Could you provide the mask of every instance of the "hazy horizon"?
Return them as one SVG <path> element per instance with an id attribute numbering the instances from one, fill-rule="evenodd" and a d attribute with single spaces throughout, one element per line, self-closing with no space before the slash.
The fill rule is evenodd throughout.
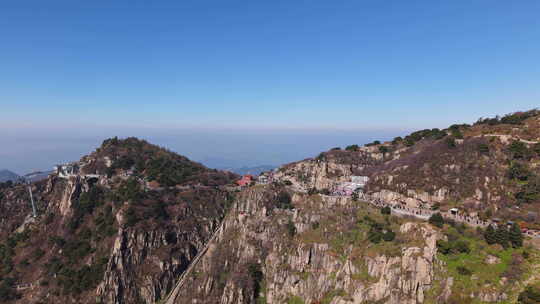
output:
<path id="1" fill-rule="evenodd" d="M 311 156 L 331 147 L 394 137 L 412 130 L 448 126 L 454 123 L 473 122 L 478 118 L 534 108 L 540 106 L 540 17 L 540 2 L 454 1 L 278 1 L 264 2 L 242 1 L 180 1 L 139 2 L 121 0 L 112 2 L 55 0 L 46 2 L 31 0 L 0 4 L 0 106 L 0 166 L 20 173 L 46 169 L 55 163 L 76 159 L 97 147 L 103 139 L 117 135 L 141 137 L 198 161 L 236 163 L 240 165 L 275 165 Z"/>
<path id="2" fill-rule="evenodd" d="M 34 130 L 24 133 L 3 134 L 0 145 L 11 148 L 0 150 L 0 169 L 7 169 L 19 174 L 24 174 L 38 170 L 50 170 L 55 164 L 77 160 L 95 150 L 104 139 L 116 136 L 125 137 L 134 136 L 164 147 L 213 168 L 227 167 L 234 168 L 267 165 L 275 166 L 315 156 L 321 152 L 337 146 L 344 147 L 351 144 L 362 144 L 378 140 L 388 140 L 407 132 L 396 130 L 374 130 L 370 131 L 352 130 L 232 130 L 225 131 L 188 129 L 149 130 L 119 129 L 110 129 L 89 130 L 83 133 L 63 131 L 48 132 L 47 130 Z"/>

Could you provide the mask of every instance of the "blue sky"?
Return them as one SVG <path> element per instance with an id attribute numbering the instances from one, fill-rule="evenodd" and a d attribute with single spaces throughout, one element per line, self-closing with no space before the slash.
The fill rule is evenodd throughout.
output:
<path id="1" fill-rule="evenodd" d="M 197 160 L 219 156 L 212 143 L 228 137 L 233 142 L 254 136 L 243 149 L 226 146 L 233 158 L 246 151 L 241 163 L 276 163 L 293 160 L 284 153 L 260 159 L 274 144 L 286 146 L 289 138 L 299 138 L 311 151 L 293 144 L 288 148 L 298 152 L 293 157 L 316 154 L 317 150 L 347 142 L 365 141 L 375 136 L 388 137 L 419 128 L 444 127 L 455 122 L 471 122 L 482 116 L 501 114 L 539 106 L 540 91 L 540 1 L 191 1 L 23 1 L 0 1 L 0 121 L 1 167 L 22 171 L 43 167 L 66 158 L 75 159 L 100 143 L 102 138 L 117 135 L 138 135 L 166 145 Z M 201 134 L 200 151 L 184 144 L 190 134 Z M 31 144 L 37 141 L 53 148 L 43 150 Z M 69 153 L 74 141 L 85 143 Z"/>

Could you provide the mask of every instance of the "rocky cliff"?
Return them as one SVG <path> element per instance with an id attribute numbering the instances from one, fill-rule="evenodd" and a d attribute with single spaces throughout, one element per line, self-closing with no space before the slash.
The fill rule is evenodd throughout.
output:
<path id="1" fill-rule="evenodd" d="M 182 157 L 135 139 L 118 140 L 113 139 L 106 142 L 95 152 L 70 165 L 77 168 L 70 176 L 64 177 L 54 174 L 44 181 L 34 184 L 31 188 L 38 207 L 38 218 L 31 217 L 31 208 L 27 186 L 19 185 L 2 189 L 0 231 L 0 296 L 3 302 L 11 300 L 20 303 L 154 303 L 166 295 L 201 247 L 205 244 L 225 214 L 231 197 L 221 186 L 231 182 L 234 176 L 205 168 Z"/>
<path id="2" fill-rule="evenodd" d="M 235 207 L 225 219 L 224 229 L 219 239 L 196 268 L 175 303 L 288 303 L 366 303 L 370 302 L 399 303 L 422 303 L 426 297 L 425 293 L 433 284 L 436 259 L 436 241 L 443 237 L 441 233 L 424 223 L 406 222 L 396 218 L 384 229 L 393 230 L 402 244 L 397 246 L 396 241 L 374 244 L 368 241 L 369 227 L 374 222 L 385 222 L 378 211 L 362 203 L 355 202 L 350 199 L 315 195 L 295 194 L 291 200 L 296 209 L 281 209 L 277 199 L 271 196 L 277 191 L 270 186 L 252 188 L 243 192 L 236 202 Z"/>
<path id="3" fill-rule="evenodd" d="M 223 229 L 199 263 L 194 267 L 173 303 L 330 303 L 334 304 L 361 303 L 477 303 L 475 299 L 480 297 L 482 303 L 500 303 L 515 297 L 524 285 L 507 282 L 512 275 L 519 281 L 534 278 L 534 272 L 523 271 L 525 267 L 538 267 L 538 253 L 533 249 L 528 249 L 535 257 L 521 263 L 514 269 L 507 255 L 485 266 L 485 259 L 495 258 L 491 254 L 502 256 L 498 249 L 486 249 L 473 229 L 464 231 L 470 248 L 466 255 L 458 256 L 438 253 L 439 243 L 461 237 L 451 227 L 440 229 L 421 221 L 384 215 L 367 203 L 354 201 L 350 198 L 294 193 L 290 205 L 283 204 L 280 193 L 285 190 L 276 186 L 255 186 L 242 192 L 224 222 Z M 474 269 L 473 279 L 475 284 L 468 283 L 472 275 L 459 273 L 461 269 Z"/>
<path id="4" fill-rule="evenodd" d="M 480 120 L 473 125 L 454 125 L 444 130 L 430 129 L 414 132 L 404 138 L 398 137 L 391 142 L 382 143 L 378 142 L 362 147 L 352 145 L 344 149 L 336 149 L 321 153 L 318 157 L 286 165 L 280 168 L 275 176 L 278 180 L 290 182 L 297 189 L 303 191 L 316 190 L 324 192 L 331 191 L 340 183 L 351 181 L 351 176 L 366 176 L 370 178 L 364 190 L 368 193 L 385 201 L 403 203 L 413 207 L 437 207 L 446 210 L 456 206 L 466 214 L 479 215 L 485 219 L 495 217 L 532 224 L 537 223 L 540 216 L 536 211 L 540 205 L 540 118 L 538 110 L 510 114 L 502 118 L 486 119 Z"/>

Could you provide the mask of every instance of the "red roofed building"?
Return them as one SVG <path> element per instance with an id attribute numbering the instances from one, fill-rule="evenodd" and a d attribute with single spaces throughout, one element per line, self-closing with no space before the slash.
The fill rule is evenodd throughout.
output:
<path id="1" fill-rule="evenodd" d="M 252 183 L 253 179 L 253 176 L 251 175 L 245 175 L 239 180 L 235 182 L 240 186 L 247 186 Z"/>

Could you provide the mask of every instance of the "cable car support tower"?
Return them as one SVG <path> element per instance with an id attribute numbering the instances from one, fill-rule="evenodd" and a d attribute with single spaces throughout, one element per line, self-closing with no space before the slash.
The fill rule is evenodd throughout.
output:
<path id="1" fill-rule="evenodd" d="M 35 204 L 33 198 L 32 189 L 31 191 L 31 186 L 30 182 L 27 182 L 28 188 L 29 193 L 31 202 L 32 208 L 33 217 L 35 218 L 37 217 L 37 213 Z"/>

